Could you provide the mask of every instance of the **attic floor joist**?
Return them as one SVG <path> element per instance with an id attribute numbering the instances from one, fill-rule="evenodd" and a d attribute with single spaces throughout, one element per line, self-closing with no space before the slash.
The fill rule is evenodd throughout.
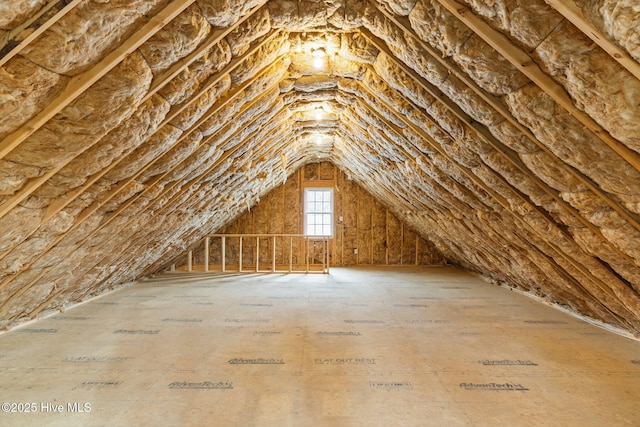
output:
<path id="1" fill-rule="evenodd" d="M 205 235 L 215 232 L 254 204 L 306 162 L 332 161 L 424 237 L 430 238 L 448 261 L 600 320 L 640 334 L 640 172 L 637 152 L 640 147 L 638 57 L 631 15 L 613 23 L 611 17 L 630 10 L 567 6 L 536 0 L 526 3 L 480 2 L 444 0 L 339 2 L 290 2 L 255 0 L 232 6 L 229 2 L 153 0 L 123 4 L 117 12 L 109 2 L 68 2 L 64 13 L 43 21 L 45 4 L 62 13 L 60 1 L 16 6 L 0 22 L 0 39 L 8 40 L 28 28 L 43 25 L 0 66 L 0 327 L 7 328 L 162 268 Z M 607 42 L 594 45 L 587 36 Z"/>

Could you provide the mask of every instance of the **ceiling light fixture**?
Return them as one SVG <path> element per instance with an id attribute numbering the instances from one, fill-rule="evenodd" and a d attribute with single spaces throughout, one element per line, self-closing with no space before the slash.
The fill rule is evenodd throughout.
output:
<path id="1" fill-rule="evenodd" d="M 312 52 L 312 56 L 314 57 L 313 61 L 313 65 L 315 69 L 320 69 L 324 68 L 326 55 L 324 50 L 322 49 L 317 49 Z"/>
<path id="2" fill-rule="evenodd" d="M 314 110 L 314 116 L 316 121 L 318 121 L 323 120 L 324 116 L 324 110 L 320 107 L 319 107 Z"/>

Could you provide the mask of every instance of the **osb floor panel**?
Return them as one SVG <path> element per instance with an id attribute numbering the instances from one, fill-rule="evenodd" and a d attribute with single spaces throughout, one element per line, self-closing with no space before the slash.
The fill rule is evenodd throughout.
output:
<path id="1" fill-rule="evenodd" d="M 640 343 L 601 329 L 508 290 L 484 283 L 471 275 L 449 268 L 417 268 L 332 269 L 332 275 L 247 275 L 205 276 L 201 273 L 165 275 L 110 294 L 70 310 L 0 336 L 0 388 L 3 404 L 0 425 L 61 425 L 364 426 L 640 426 Z"/>

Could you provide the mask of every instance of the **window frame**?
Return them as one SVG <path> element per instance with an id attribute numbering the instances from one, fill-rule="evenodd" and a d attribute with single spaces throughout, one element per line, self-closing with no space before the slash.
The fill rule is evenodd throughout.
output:
<path id="1" fill-rule="evenodd" d="M 305 187 L 303 190 L 303 235 L 310 237 L 334 237 L 335 231 L 335 211 L 334 188 L 328 187 Z M 330 214 L 330 222 L 329 226 L 330 234 L 312 234 L 308 233 L 308 214 Z M 308 211 L 308 196 L 310 192 L 328 192 L 330 196 L 330 211 L 328 212 L 322 210 L 318 211 Z M 325 225 L 323 222 L 321 226 Z"/>

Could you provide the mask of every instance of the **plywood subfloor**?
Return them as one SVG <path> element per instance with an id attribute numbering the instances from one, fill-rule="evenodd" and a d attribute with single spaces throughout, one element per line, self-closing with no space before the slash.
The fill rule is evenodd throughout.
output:
<path id="1" fill-rule="evenodd" d="M 80 425 L 129 426 L 133 425 L 302 426 L 640 426 L 640 344 L 598 328 L 511 291 L 487 284 L 453 268 L 334 269 L 331 275 L 247 275 L 205 276 L 201 273 L 165 275 L 110 294 L 66 312 L 0 336 L 0 388 L 4 409 L 32 409 L 32 413 L 0 413 L 0 425 Z"/>

